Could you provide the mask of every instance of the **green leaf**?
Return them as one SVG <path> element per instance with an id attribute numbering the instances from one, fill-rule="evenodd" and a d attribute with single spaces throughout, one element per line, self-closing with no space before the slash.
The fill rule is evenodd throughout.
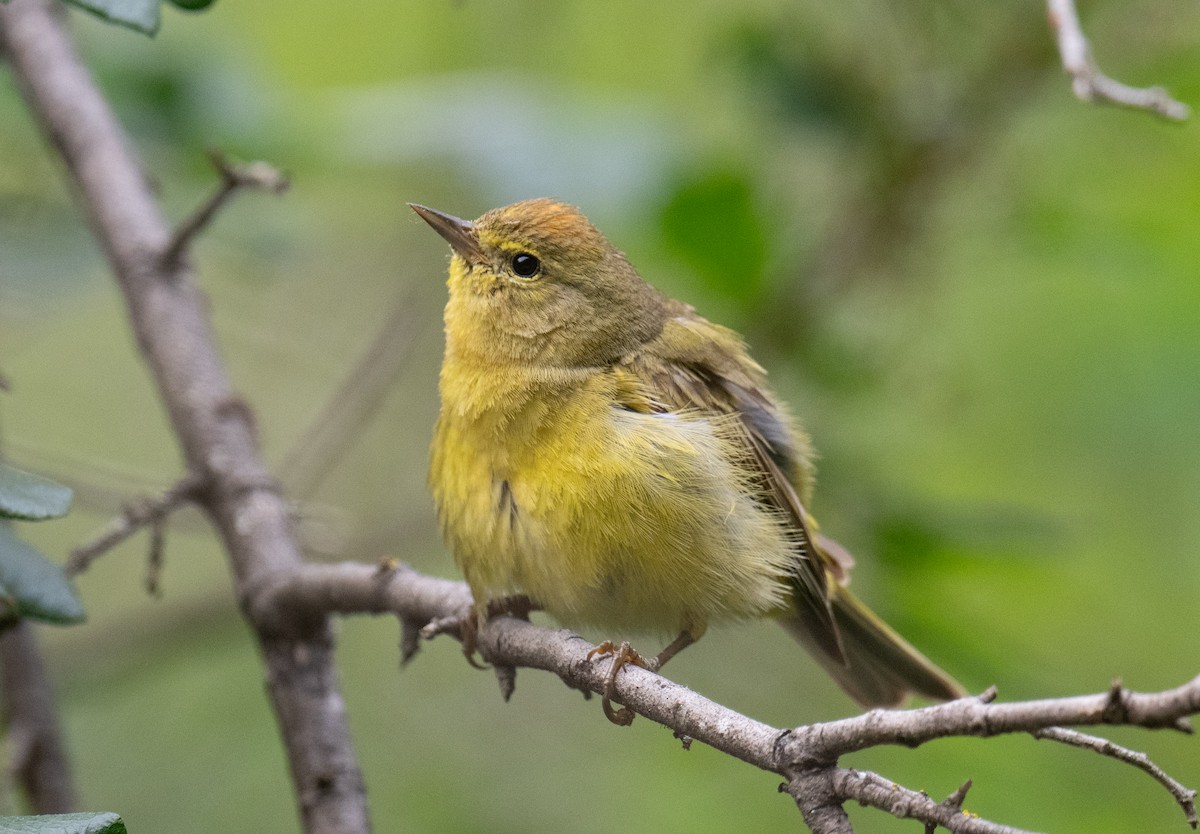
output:
<path id="1" fill-rule="evenodd" d="M 0 518 L 11 518 L 25 520 L 40 520 L 62 516 L 68 511 L 72 498 L 71 489 L 48 479 L 0 463 Z"/>
<path id="2" fill-rule="evenodd" d="M 51 562 L 30 545 L 14 535 L 7 525 L 0 525 L 0 593 L 19 616 L 28 616 L 54 623 L 65 624 L 82 622 L 85 618 L 85 612 L 73 586 L 59 567 Z"/>
<path id="3" fill-rule="evenodd" d="M 179 8 L 191 11 L 195 11 L 202 10 L 212 5 L 215 0 L 169 0 L 172 4 Z"/>
<path id="4" fill-rule="evenodd" d="M 127 834 L 126 826 L 118 814 L 110 812 L 87 812 L 67 814 L 14 817 L 0 817 L 0 834 Z"/>
<path id="5" fill-rule="evenodd" d="M 160 26 L 160 0 L 66 0 L 71 4 L 83 9 L 107 21 L 128 27 L 149 35 L 154 35 Z"/>

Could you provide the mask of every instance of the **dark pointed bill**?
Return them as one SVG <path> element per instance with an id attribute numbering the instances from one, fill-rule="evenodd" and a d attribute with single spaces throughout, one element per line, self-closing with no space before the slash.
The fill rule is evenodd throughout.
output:
<path id="1" fill-rule="evenodd" d="M 472 223 L 449 214 L 415 203 L 407 203 L 411 208 L 451 245 L 454 251 L 469 262 L 477 263 L 486 260 L 475 236 Z"/>

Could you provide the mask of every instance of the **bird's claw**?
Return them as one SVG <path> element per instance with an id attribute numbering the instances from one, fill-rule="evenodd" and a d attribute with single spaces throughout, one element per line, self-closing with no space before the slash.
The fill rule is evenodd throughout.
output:
<path id="1" fill-rule="evenodd" d="M 461 642 L 464 655 L 471 666 L 481 670 L 488 668 L 475 660 L 478 646 L 479 620 L 473 608 L 462 613 L 450 616 L 436 618 L 420 629 L 421 639 L 430 640 L 439 635 L 449 633 L 457 635 Z"/>
<path id="2" fill-rule="evenodd" d="M 619 726 L 630 726 L 636 714 L 629 707 L 613 708 L 612 700 L 616 695 L 616 676 L 625 665 L 632 664 L 651 671 L 657 671 L 658 663 L 656 658 L 645 659 L 625 640 L 618 645 L 606 640 L 590 650 L 585 658 L 590 661 L 594 656 L 612 655 L 613 659 L 605 679 L 605 685 L 602 697 L 602 706 L 605 716 L 613 723 Z"/>

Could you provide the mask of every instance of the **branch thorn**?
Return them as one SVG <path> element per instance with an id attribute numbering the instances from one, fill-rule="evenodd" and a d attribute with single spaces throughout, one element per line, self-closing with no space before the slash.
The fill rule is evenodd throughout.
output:
<path id="1" fill-rule="evenodd" d="M 401 667 L 405 666 L 420 652 L 422 636 L 422 629 L 419 623 L 409 618 L 401 618 L 401 631 L 400 650 L 401 654 L 400 663 Z"/>
<path id="2" fill-rule="evenodd" d="M 1104 723 L 1125 723 L 1128 719 L 1128 708 L 1125 701 L 1126 692 L 1120 678 L 1114 678 L 1108 693 L 1108 700 L 1103 712 Z"/>
<path id="3" fill-rule="evenodd" d="M 496 675 L 502 697 L 505 702 L 509 701 L 515 690 L 517 669 L 513 666 L 504 664 L 492 664 Z"/>

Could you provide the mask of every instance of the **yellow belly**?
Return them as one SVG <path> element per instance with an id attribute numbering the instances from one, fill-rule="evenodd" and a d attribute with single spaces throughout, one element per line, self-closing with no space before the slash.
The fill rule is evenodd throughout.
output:
<path id="1" fill-rule="evenodd" d="M 782 518 L 753 497 L 754 477 L 737 466 L 731 433 L 738 429 L 727 419 L 675 413 L 643 414 L 614 407 L 605 392 L 584 388 L 522 409 L 507 408 L 502 415 L 459 410 L 444 400 L 432 454 L 430 479 L 444 534 L 480 606 L 487 600 L 524 592 L 566 626 L 595 626 L 620 632 L 676 633 L 686 628 L 701 630 L 713 620 L 760 616 L 782 607 L 789 592 L 785 577 L 795 558 Z"/>

